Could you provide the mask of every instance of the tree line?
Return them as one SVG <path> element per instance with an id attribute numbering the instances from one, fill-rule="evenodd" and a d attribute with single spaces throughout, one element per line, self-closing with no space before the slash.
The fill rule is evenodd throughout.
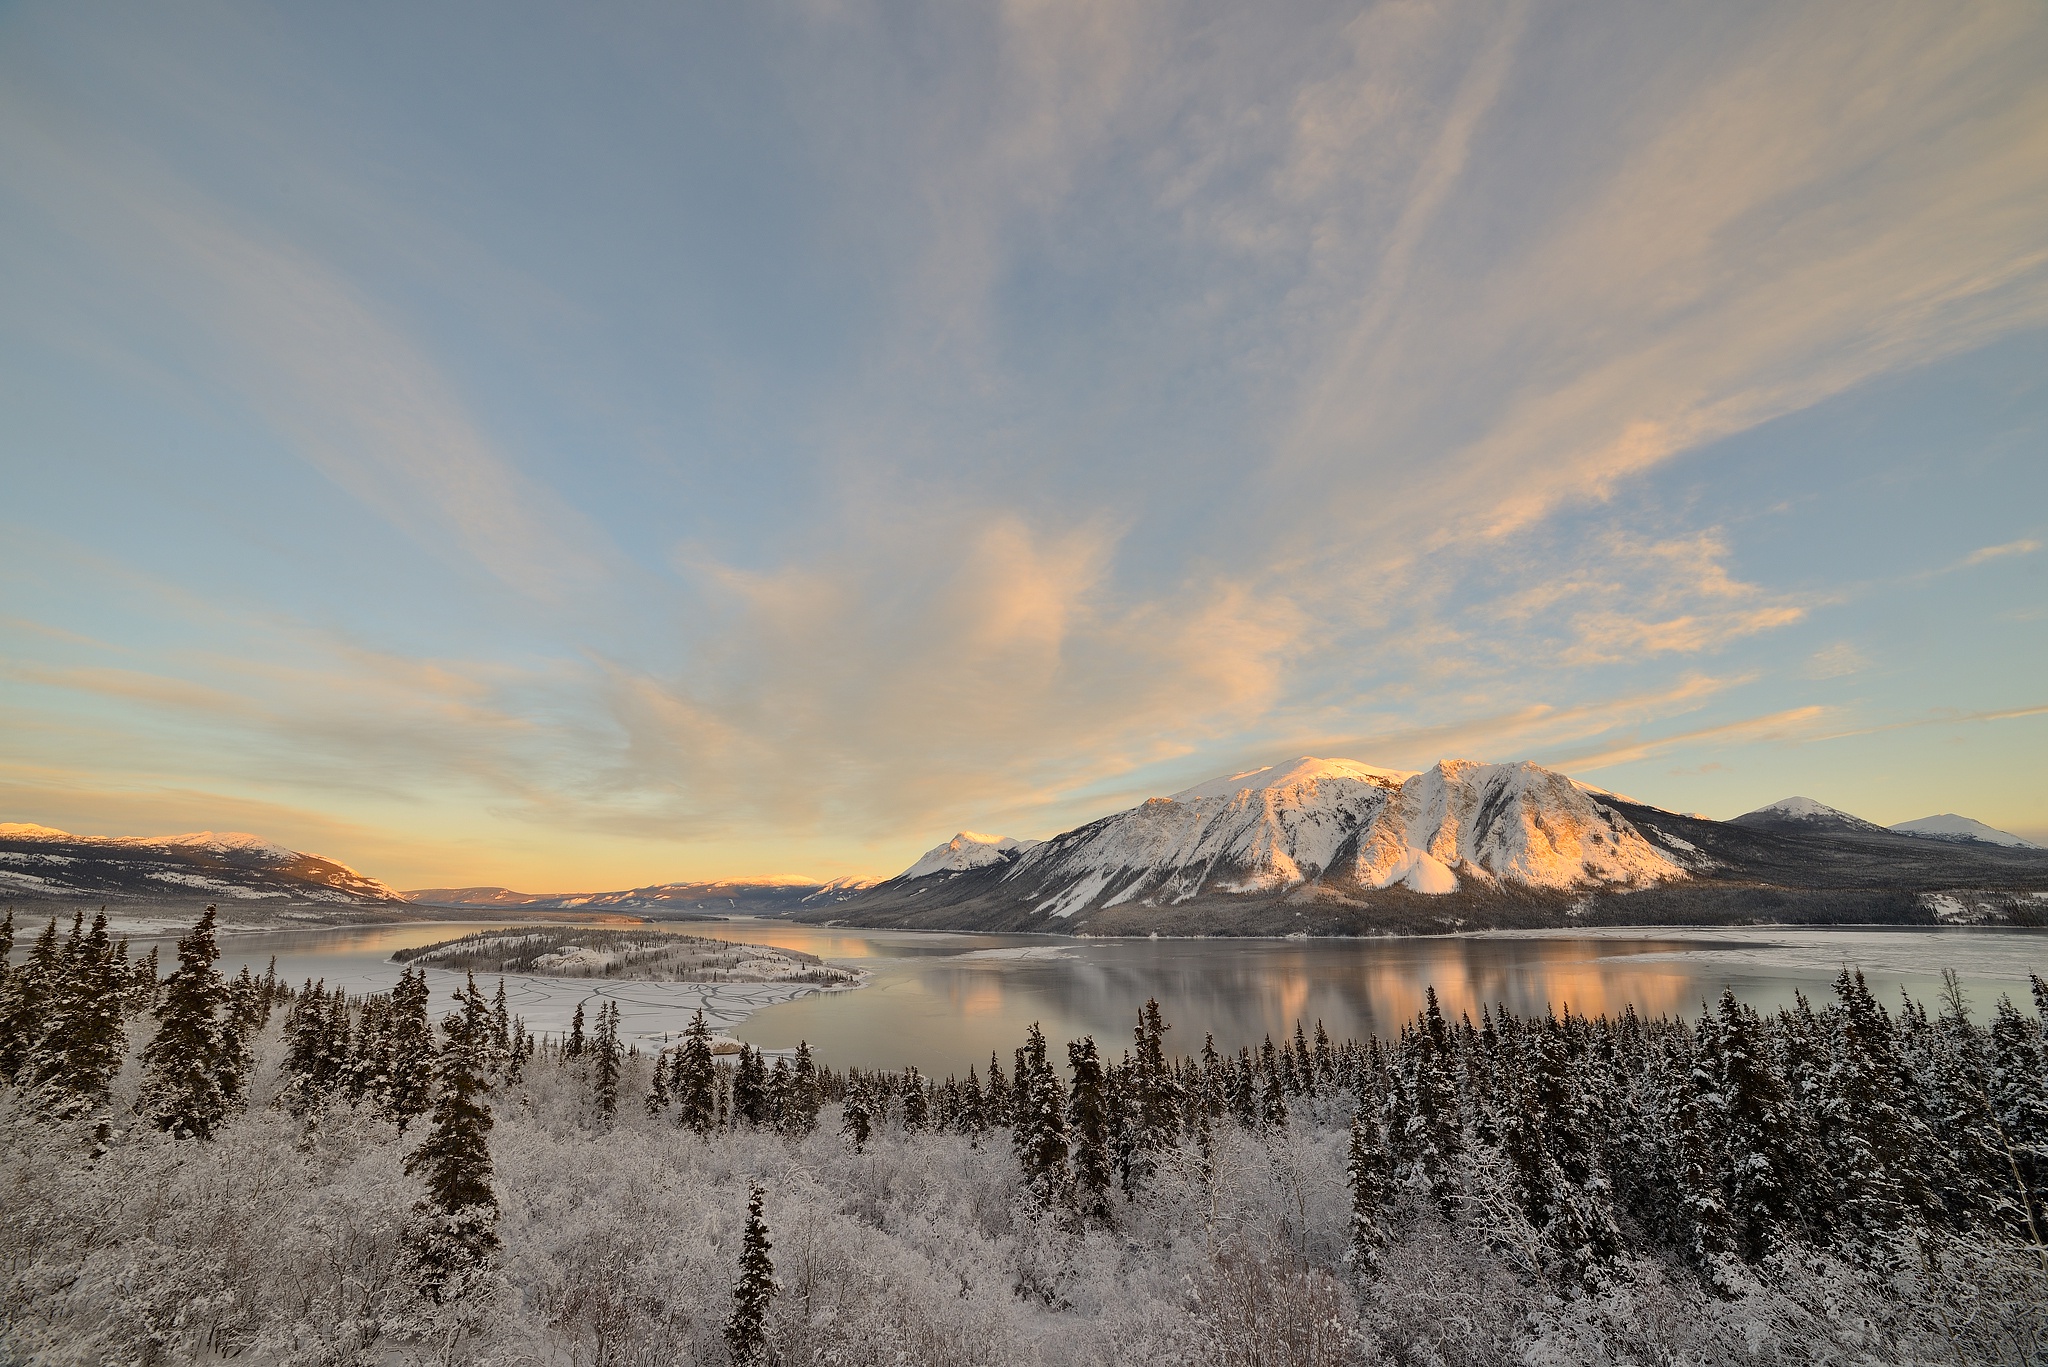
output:
<path id="1" fill-rule="evenodd" d="M 1732 1298 L 1799 1250 L 1820 1250 L 1872 1268 L 1933 1256 L 1938 1233 L 2001 1242 L 2048 1266 L 2048 983 L 2033 977 L 2031 1012 L 2002 997 L 1983 1023 L 1973 1018 L 1952 973 L 1933 1008 L 1906 997 L 1889 1010 L 1846 968 L 1827 999 L 1760 1013 L 1727 991 L 1696 1017 L 1517 1015 L 1498 1005 L 1452 1019 L 1429 990 L 1423 1009 L 1392 1038 L 1332 1040 L 1320 1025 L 1253 1046 L 1174 1053 L 1158 1003 L 1145 1003 L 1116 1058 L 1087 1035 L 1056 1050 L 1035 1024 L 1009 1058 L 940 1079 L 905 1070 L 832 1069 L 802 1045 L 792 1054 L 720 1053 L 700 1012 L 677 1045 L 646 1053 L 622 1040 L 617 1007 L 607 1002 L 560 1037 L 538 1036 L 470 977 L 437 1025 L 424 972 L 406 967 L 392 992 L 354 996 L 312 982 L 294 990 L 268 974 L 221 975 L 213 909 L 182 939 L 170 974 L 79 915 L 66 937 L 53 919 L 19 965 L 0 970 L 0 1074 L 55 1122 L 91 1121 L 101 1149 L 121 1119 L 105 1111 L 111 1080 L 149 1021 L 134 1118 L 177 1138 L 203 1145 L 250 1097 L 252 1044 L 275 1014 L 282 1014 L 274 1106 L 314 1133 L 336 1107 L 378 1115 L 417 1140 L 403 1158 L 419 1189 L 404 1232 L 416 1291 L 434 1303 L 462 1300 L 488 1283 L 499 1243 L 490 1138 L 494 1112 L 536 1066 L 574 1077 L 600 1135 L 617 1120 L 625 1080 L 645 1076 L 644 1113 L 703 1144 L 744 1132 L 804 1139 L 831 1116 L 846 1151 L 857 1155 L 881 1133 L 959 1135 L 1001 1165 L 1034 1217 L 1073 1230 L 1115 1230 L 1165 1172 L 1210 1183 L 1225 1130 L 1278 1144 L 1293 1127 L 1348 1130 L 1349 1276 L 1368 1288 L 1427 1220 L 1455 1221 L 1477 1232 L 1494 1258 L 1561 1297 L 1599 1293 L 1630 1255 L 1651 1251 L 1689 1269 L 1712 1294 Z M 748 1215 L 727 1336 L 736 1362 L 759 1358 L 776 1281 L 758 1189 Z M 13 948 L 12 913 L 0 925 L 0 948 Z"/>

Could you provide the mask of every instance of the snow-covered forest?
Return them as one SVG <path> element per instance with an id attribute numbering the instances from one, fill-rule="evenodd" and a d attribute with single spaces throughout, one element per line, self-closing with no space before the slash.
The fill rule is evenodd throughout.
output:
<path id="1" fill-rule="evenodd" d="M 1051 1042 L 1034 1030 L 1015 1052 L 947 1078 L 837 1070 L 813 1056 L 715 1058 L 702 1022 L 659 1057 L 624 1048 L 611 1007 L 570 1038 L 537 1039 L 474 982 L 439 1024 L 413 969 L 389 995 L 359 998 L 255 976 L 221 979 L 210 914 L 180 944 L 175 968 L 135 961 L 98 926 L 49 927 L 0 985 L 0 1124 L 5 1130 L 0 1312 L 9 1362 L 1000 1364 L 2040 1362 L 2047 1360 L 2048 983 L 1973 1015 L 1954 986 L 1939 1002 L 1881 1004 L 1847 971 L 1829 999 L 1765 1017 L 1726 995 L 1697 1019 L 1442 1017 L 1433 1004 L 1394 1039 L 1330 1041 L 1313 1022 L 1282 1041 L 1178 1041 L 1152 1005 L 1134 1003 L 1130 1040 Z"/>

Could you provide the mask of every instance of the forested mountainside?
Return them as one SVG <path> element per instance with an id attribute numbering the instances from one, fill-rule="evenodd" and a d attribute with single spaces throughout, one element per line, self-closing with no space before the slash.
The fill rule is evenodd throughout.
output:
<path id="1" fill-rule="evenodd" d="M 392 994 L 363 997 L 216 971 L 211 914 L 184 938 L 169 977 L 133 962 L 100 925 L 48 930 L 0 985 L 4 1022 L 0 1318 L 11 1355 L 30 1361 L 444 1362 L 1079 1364 L 2039 1363 L 2048 1352 L 2048 982 L 2027 1001 L 1881 1003 L 1846 969 L 1829 1000 L 1763 1015 L 1727 995 L 1697 1018 L 1450 1016 L 1429 1005 L 1392 1039 L 1334 1040 L 1304 1024 L 1283 1040 L 1169 1043 L 1156 1006 L 1134 1004 L 1131 1040 L 1050 1042 L 1034 1026 L 1012 1054 L 947 1076 L 841 1070 L 811 1052 L 719 1060 L 702 1020 L 658 1056 L 624 1048 L 610 1008 L 586 1032 L 539 1040 L 472 980 L 436 1029 L 422 972 L 408 967 Z"/>
<path id="2" fill-rule="evenodd" d="M 1533 764 L 1491 765 L 1449 760 L 1419 773 L 1384 770 L 1349 760 L 1303 759 L 1190 787 L 1036 843 L 961 834 L 901 874 L 834 905 L 800 908 L 797 919 L 911 927 L 1107 934 L 1373 934 L 1578 925 L 1772 922 L 2041 924 L 2048 919 L 2048 852 L 2013 843 L 1891 830 L 1812 804 L 1785 811 L 1782 804 L 1727 822 L 1669 812 L 1583 785 Z"/>

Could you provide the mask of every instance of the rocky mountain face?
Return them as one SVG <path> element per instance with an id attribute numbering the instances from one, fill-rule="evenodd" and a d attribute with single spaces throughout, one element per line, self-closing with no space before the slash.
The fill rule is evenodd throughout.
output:
<path id="1" fill-rule="evenodd" d="M 955 928 L 1085 930 L 1101 933 L 1356 933 L 1373 930 L 1649 921 L 2006 919 L 2021 921 L 2048 908 L 2048 859 L 2017 848 L 1904 835 L 1806 799 L 1790 799 L 1728 823 L 1663 811 L 1585 785 L 1537 765 L 1445 760 L 1421 772 L 1395 771 L 1348 760 L 1304 758 L 1199 784 L 1035 843 L 962 833 L 900 874 L 829 908 L 800 909 L 800 918 Z"/>
<path id="2" fill-rule="evenodd" d="M 32 824 L 0 823 L 0 896 L 28 901 L 79 899 L 174 902 L 215 901 L 228 904 L 297 903 L 368 906 L 403 904 L 401 895 L 383 883 L 335 861 L 283 847 L 249 834 L 204 832 L 163 837 L 90 837 Z"/>

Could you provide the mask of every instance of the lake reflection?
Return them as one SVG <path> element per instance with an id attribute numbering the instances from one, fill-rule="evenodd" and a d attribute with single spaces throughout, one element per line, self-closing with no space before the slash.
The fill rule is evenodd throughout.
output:
<path id="1" fill-rule="evenodd" d="M 2028 970 L 2048 971 L 2048 934 L 2004 931 L 1775 931 L 1290 941 L 1173 940 L 1077 941 L 1043 937 L 934 937 L 985 948 L 901 958 L 900 933 L 869 934 L 875 981 L 857 993 L 807 998 L 765 1009 L 736 1032 L 759 1046 L 788 1048 L 804 1038 L 836 1063 L 956 1070 L 998 1051 L 1005 1063 L 1033 1020 L 1056 1042 L 1088 1034 L 1120 1053 L 1142 1002 L 1156 996 L 1174 1029 L 1173 1047 L 1193 1053 L 1207 1032 L 1231 1049 L 1322 1022 L 1333 1036 L 1392 1033 L 1421 1009 L 1427 986 L 1453 1015 L 1504 1002 L 1514 1012 L 1618 1013 L 1627 1004 L 1648 1015 L 1696 1012 L 1725 985 L 1762 1010 L 1790 1004 L 1798 990 L 1820 998 L 1844 963 L 1864 968 L 1874 990 L 1891 1003 L 1902 987 L 1931 1000 L 1943 965 L 1956 967 L 1974 1004 L 1988 1008 L 2002 991 L 2026 1000 Z M 754 923 L 732 922 L 704 932 L 735 939 L 758 938 Z M 810 948 L 806 928 L 790 927 L 787 948 Z"/>
<path id="2" fill-rule="evenodd" d="M 791 1048 L 803 1039 L 835 1066 L 916 1066 L 941 1074 L 1009 1055 L 1035 1020 L 1056 1044 L 1087 1033 L 1120 1055 L 1140 1004 L 1156 996 L 1173 1027 L 1172 1048 L 1198 1052 L 1205 1032 L 1229 1050 L 1323 1022 L 1333 1036 L 1393 1033 L 1420 1009 L 1428 985 L 1453 1015 L 1502 1002 L 1515 1012 L 1615 1013 L 1631 1003 L 1644 1014 L 1695 1013 L 1725 985 L 1761 1010 L 1789 1004 L 1800 990 L 1820 1000 L 1843 965 L 1862 967 L 1881 1000 L 1895 1005 L 1901 987 L 1931 1002 L 1943 967 L 1955 968 L 1980 1015 L 2004 992 L 2027 1004 L 2028 971 L 2048 973 L 2048 932 L 1949 928 L 1626 931 L 1372 940 L 1079 940 L 1050 936 L 875 931 L 737 919 L 718 922 L 662 923 L 662 929 L 799 950 L 868 969 L 872 982 L 858 991 L 811 996 L 759 1010 L 732 1032 L 764 1048 Z M 223 969 L 262 971 L 271 953 L 287 979 L 323 978 L 356 991 L 388 989 L 400 970 L 387 962 L 392 951 L 484 928 L 474 923 L 404 926 L 223 936 Z M 679 1030 L 688 1017 L 659 1022 L 661 995 L 643 992 L 641 1031 Z M 537 1002 L 528 1018 L 542 1029 L 561 1029 L 571 1002 L 542 1012 Z"/>

